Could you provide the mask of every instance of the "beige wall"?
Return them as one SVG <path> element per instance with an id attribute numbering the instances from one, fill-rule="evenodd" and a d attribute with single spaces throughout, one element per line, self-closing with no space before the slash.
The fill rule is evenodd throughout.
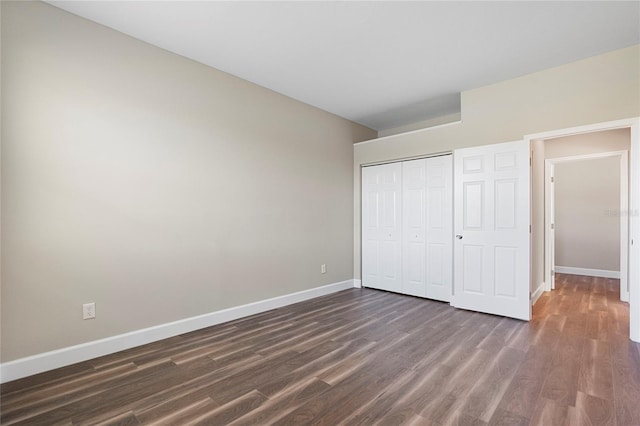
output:
<path id="1" fill-rule="evenodd" d="M 376 132 L 208 67 L 167 52 L 39 2 L 2 2 L 2 362 L 259 300 L 353 278 L 353 173 L 353 142 L 375 137 Z M 81 304 L 96 301 L 97 319 L 81 321 Z M 327 263 L 327 274 L 320 275 L 320 263 Z"/>
<path id="2" fill-rule="evenodd" d="M 630 142 L 631 136 L 629 128 L 619 129 L 595 132 L 551 139 L 544 141 L 545 150 L 543 156 L 547 159 L 585 155 L 609 152 L 626 151 L 630 150 Z"/>
<path id="3" fill-rule="evenodd" d="M 620 271 L 620 216 L 609 213 L 619 211 L 620 203 L 620 160 L 616 157 L 605 158 L 563 163 L 558 163 L 555 168 L 555 265 L 558 266 L 616 271 Z"/>
<path id="4" fill-rule="evenodd" d="M 354 239 L 354 275 L 360 278 L 360 166 L 364 164 L 448 151 L 460 148 L 522 139 L 525 135 L 595 123 L 640 116 L 640 44 L 630 47 L 492 85 L 462 93 L 462 123 L 455 125 L 388 137 L 354 146 L 354 220 L 356 224 Z"/>
<path id="5" fill-rule="evenodd" d="M 542 140 L 534 140 L 531 144 L 531 157 L 532 161 L 531 176 L 531 269 L 531 275 L 530 290 L 534 292 L 539 289 L 545 280 L 544 266 L 545 258 L 545 212 L 544 208 L 545 204 L 544 184 L 545 172 L 545 142 Z"/>

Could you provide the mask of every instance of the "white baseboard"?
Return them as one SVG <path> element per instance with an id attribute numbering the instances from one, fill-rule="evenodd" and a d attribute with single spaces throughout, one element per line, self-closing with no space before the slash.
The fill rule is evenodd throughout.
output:
<path id="1" fill-rule="evenodd" d="M 620 279 L 620 271 L 615 271 L 594 269 L 582 268 L 559 266 L 555 266 L 554 269 L 556 273 L 563 273 L 577 275 L 589 276 Z"/>
<path id="2" fill-rule="evenodd" d="M 353 283 L 354 288 L 362 288 L 361 280 L 359 279 L 355 279 L 354 278 Z"/>
<path id="3" fill-rule="evenodd" d="M 531 303 L 532 307 L 537 301 L 544 291 L 545 291 L 546 285 L 543 281 L 534 291 L 532 295 Z"/>
<path id="4" fill-rule="evenodd" d="M 272 298 L 164 324 L 98 340 L 35 355 L 0 364 L 0 383 L 3 383 L 98 357 L 200 329 L 255 314 L 347 289 L 357 286 L 354 279 L 344 281 Z"/>

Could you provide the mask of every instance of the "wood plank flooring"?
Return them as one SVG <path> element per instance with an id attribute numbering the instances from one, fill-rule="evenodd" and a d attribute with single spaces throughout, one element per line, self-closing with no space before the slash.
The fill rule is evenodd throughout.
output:
<path id="1" fill-rule="evenodd" d="M 450 308 L 448 304 L 366 289 L 353 289 L 180 336 L 12 382 L 1 386 L 1 424 L 56 425 L 78 424 L 123 425 L 151 424 L 170 425 L 300 425 L 313 424 L 336 425 L 410 425 L 640 425 L 640 345 L 628 340 L 628 305 L 619 301 L 618 280 L 558 274 L 556 290 L 543 295 L 534 307 L 531 323 Z"/>

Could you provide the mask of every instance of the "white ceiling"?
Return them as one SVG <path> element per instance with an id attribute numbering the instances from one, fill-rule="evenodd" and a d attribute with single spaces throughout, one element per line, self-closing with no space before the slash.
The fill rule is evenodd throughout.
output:
<path id="1" fill-rule="evenodd" d="M 284 2 L 140 1 L 47 1 L 53 5 L 158 46 L 378 130 L 400 126 L 457 111 L 459 107 L 459 92 L 639 43 L 640 39 L 640 2 L 409 2 L 387 1 L 363 2 Z"/>

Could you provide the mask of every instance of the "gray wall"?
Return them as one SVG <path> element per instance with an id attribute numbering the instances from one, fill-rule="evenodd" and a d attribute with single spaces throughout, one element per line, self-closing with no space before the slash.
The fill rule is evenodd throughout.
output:
<path id="1" fill-rule="evenodd" d="M 605 270 L 610 271 L 620 271 L 620 217 L 606 213 L 620 210 L 620 160 L 616 157 L 607 158 L 561 163 L 555 165 L 555 265 L 559 266 Z"/>
<path id="2" fill-rule="evenodd" d="M 2 362 L 272 297 L 353 278 L 353 142 L 376 137 L 376 132 L 195 62 L 167 52 L 39 2 L 2 2 Z M 96 301 L 97 319 L 82 321 L 81 304 Z M 320 275 L 320 263 L 327 263 L 327 274 Z"/>

